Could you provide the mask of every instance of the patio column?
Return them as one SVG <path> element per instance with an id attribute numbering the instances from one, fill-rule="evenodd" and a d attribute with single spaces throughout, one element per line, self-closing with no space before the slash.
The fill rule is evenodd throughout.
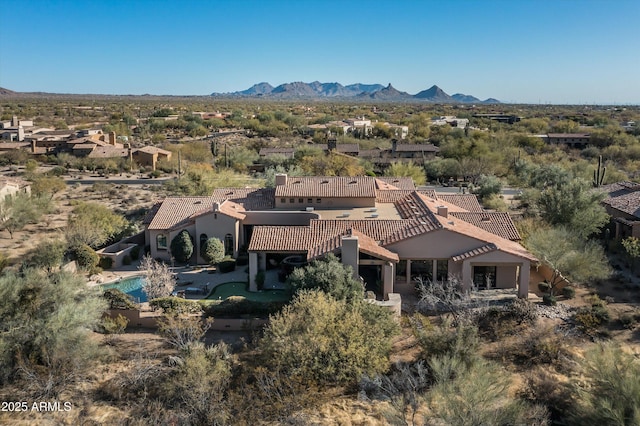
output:
<path id="1" fill-rule="evenodd" d="M 462 266 L 462 283 L 464 291 L 467 292 L 471 291 L 473 287 L 473 271 L 471 263 L 469 260 L 464 260 Z"/>
<path id="2" fill-rule="evenodd" d="M 359 280 L 359 242 L 357 236 L 343 236 L 342 239 L 342 262 L 344 265 L 348 265 L 352 267 L 354 279 Z"/>
<path id="3" fill-rule="evenodd" d="M 258 253 L 254 252 L 249 252 L 249 291 L 255 292 L 258 291 L 256 282 L 255 277 L 258 271 Z"/>
<path id="4" fill-rule="evenodd" d="M 394 263 L 390 262 L 386 262 L 382 267 L 383 287 L 383 296 L 384 300 L 388 300 L 389 293 L 393 293 L 393 288 L 395 272 Z"/>
<path id="5" fill-rule="evenodd" d="M 411 261 L 412 260 L 408 259 L 406 261 L 406 283 L 409 284 L 411 283 Z"/>
<path id="6" fill-rule="evenodd" d="M 529 289 L 530 271 L 530 261 L 525 261 L 519 266 L 520 270 L 518 288 L 518 297 L 526 299 L 528 298 Z"/>

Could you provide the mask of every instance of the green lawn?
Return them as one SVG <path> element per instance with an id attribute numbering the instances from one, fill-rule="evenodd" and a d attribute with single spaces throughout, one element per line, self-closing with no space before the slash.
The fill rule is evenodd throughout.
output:
<path id="1" fill-rule="evenodd" d="M 266 290 L 258 292 L 249 292 L 247 283 L 241 282 L 231 282 L 218 285 L 207 297 L 205 300 L 223 300 L 231 296 L 242 296 L 249 300 L 259 302 L 285 302 L 291 299 L 291 292 L 284 290 Z"/>

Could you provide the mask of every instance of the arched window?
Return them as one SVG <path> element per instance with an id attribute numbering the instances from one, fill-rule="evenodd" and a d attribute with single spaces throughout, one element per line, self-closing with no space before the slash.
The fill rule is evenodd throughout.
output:
<path id="1" fill-rule="evenodd" d="M 234 252 L 234 247 L 233 236 L 230 234 L 226 234 L 224 240 L 225 255 L 232 256 Z"/>
<path id="2" fill-rule="evenodd" d="M 207 239 L 208 241 L 208 237 L 206 234 L 202 233 L 199 238 L 199 244 L 201 255 L 203 251 L 204 253 L 204 249 Z"/>

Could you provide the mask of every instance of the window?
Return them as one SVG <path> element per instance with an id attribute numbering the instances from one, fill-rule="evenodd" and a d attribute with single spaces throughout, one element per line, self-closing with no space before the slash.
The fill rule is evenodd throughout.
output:
<path id="1" fill-rule="evenodd" d="M 234 252 L 234 247 L 233 236 L 230 234 L 226 234 L 224 240 L 225 255 L 232 256 Z"/>
<path id="2" fill-rule="evenodd" d="M 415 260 L 411 262 L 411 273 L 412 279 L 421 278 L 422 280 L 426 280 L 431 281 L 433 278 L 433 274 L 432 267 L 433 269 L 433 264 L 432 260 Z"/>
<path id="3" fill-rule="evenodd" d="M 298 201 L 298 203 L 302 204 L 304 202 L 303 198 L 299 198 Z"/>
<path id="4" fill-rule="evenodd" d="M 317 198 L 316 202 L 319 204 L 321 203 L 321 198 Z"/>
<path id="5" fill-rule="evenodd" d="M 308 198 L 307 201 L 308 204 L 312 204 L 313 200 L 312 198 Z"/>
<path id="6" fill-rule="evenodd" d="M 157 235 L 156 240 L 157 245 L 157 249 L 162 250 L 166 250 L 167 248 L 167 239 L 166 235 L 160 234 L 161 235 Z"/>
<path id="7" fill-rule="evenodd" d="M 474 286 L 480 289 L 486 289 L 495 288 L 496 278 L 496 266 L 473 266 L 473 280 Z"/>
<path id="8" fill-rule="evenodd" d="M 286 203 L 286 198 L 281 198 L 281 203 Z"/>

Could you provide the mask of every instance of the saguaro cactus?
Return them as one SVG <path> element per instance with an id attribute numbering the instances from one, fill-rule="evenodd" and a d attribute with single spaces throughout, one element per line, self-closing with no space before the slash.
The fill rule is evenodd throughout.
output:
<path id="1" fill-rule="evenodd" d="M 601 186 L 604 180 L 606 172 L 606 167 L 602 166 L 602 156 L 600 155 L 598 159 L 598 165 L 596 170 L 594 170 L 594 177 L 592 182 L 593 186 L 597 188 Z"/>

